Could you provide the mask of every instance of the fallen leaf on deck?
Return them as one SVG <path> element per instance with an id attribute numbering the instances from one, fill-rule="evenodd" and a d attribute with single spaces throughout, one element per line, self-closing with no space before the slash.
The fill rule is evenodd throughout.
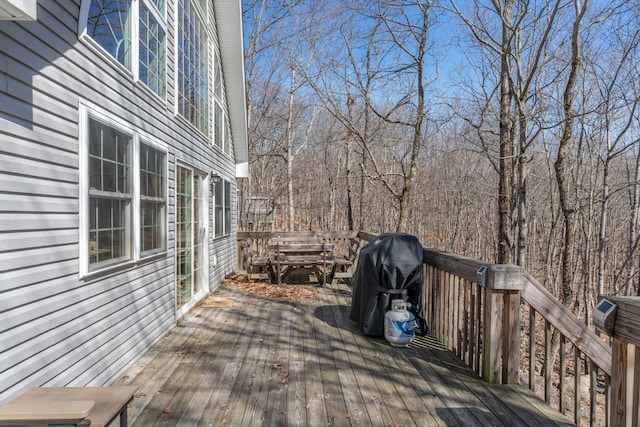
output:
<path id="1" fill-rule="evenodd" d="M 317 290 L 306 286 L 284 285 L 278 285 L 262 282 L 254 282 L 240 281 L 237 277 L 234 277 L 223 280 L 223 285 L 229 287 L 242 289 L 246 292 L 261 297 L 281 299 L 289 300 L 299 302 L 307 298 L 315 297 L 319 294 Z"/>
<path id="2" fill-rule="evenodd" d="M 219 308 L 232 307 L 234 303 L 235 299 L 233 298 L 229 298 L 214 296 L 210 296 L 205 299 L 199 303 L 200 307 L 207 308 Z"/>
<path id="3" fill-rule="evenodd" d="M 172 410 L 170 408 L 166 407 L 161 411 L 166 414 L 171 414 L 172 412 Z"/>
<path id="4" fill-rule="evenodd" d="M 282 369 L 282 365 L 278 363 L 274 363 L 270 365 L 270 368 L 273 369 Z"/>
<path id="5" fill-rule="evenodd" d="M 218 424 L 221 426 L 228 424 L 230 421 L 228 419 L 224 419 Z"/>

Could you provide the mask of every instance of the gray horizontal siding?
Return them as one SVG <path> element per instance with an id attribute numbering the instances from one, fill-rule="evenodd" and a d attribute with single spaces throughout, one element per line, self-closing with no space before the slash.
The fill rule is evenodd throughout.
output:
<path id="1" fill-rule="evenodd" d="M 5 271 L 13 269 L 25 268 L 36 265 L 56 263 L 71 259 L 77 259 L 78 253 L 77 244 L 69 245 L 48 247 L 17 251 L 13 251 L 0 255 L 0 270 Z"/>
<path id="2" fill-rule="evenodd" d="M 183 119 L 173 115 L 174 45 L 168 44 L 168 98 L 165 102 L 131 79 L 130 73 L 108 60 L 87 42 L 77 39 L 79 0 L 39 1 L 38 22 L 0 22 L 0 344 L 0 404 L 33 386 L 101 385 L 110 383 L 175 324 L 174 265 L 175 204 L 174 189 L 175 163 L 179 160 L 204 171 L 216 170 L 232 181 L 235 171 L 233 159 L 220 153 L 211 143 Z M 168 248 L 165 254 L 83 279 L 79 277 L 79 115 L 80 103 L 95 105 L 166 145 L 169 151 Z M 218 261 L 211 276 L 213 287 L 235 268 L 235 238 L 230 236 L 209 242 L 210 252 Z M 168 35 L 174 34 L 172 1 L 168 5 Z"/>
<path id="3" fill-rule="evenodd" d="M 2 241 L 0 245 L 2 252 L 16 252 L 28 248 L 36 248 L 41 247 L 44 241 L 50 246 L 54 246 L 69 245 L 73 244 L 77 245 L 78 237 L 78 231 L 75 229 L 54 229 L 54 230 L 19 232 L 10 232 L 2 234 Z M 0 193 L 0 204 L 2 204 L 1 195 Z M 0 252 L 0 260 L 2 255 Z"/>

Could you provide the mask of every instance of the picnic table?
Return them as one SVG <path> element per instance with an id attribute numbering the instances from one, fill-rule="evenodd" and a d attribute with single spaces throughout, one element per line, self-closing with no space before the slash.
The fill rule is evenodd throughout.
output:
<path id="1" fill-rule="evenodd" d="M 297 269 L 310 268 L 312 269 L 320 285 L 328 281 L 332 281 L 331 273 L 333 272 L 334 260 L 333 253 L 334 245 L 330 243 L 326 243 L 323 239 L 308 239 L 302 242 L 300 239 L 282 238 L 274 238 L 267 247 L 270 254 L 269 259 L 269 263 L 272 275 L 278 284 L 286 282 L 291 272 Z"/>

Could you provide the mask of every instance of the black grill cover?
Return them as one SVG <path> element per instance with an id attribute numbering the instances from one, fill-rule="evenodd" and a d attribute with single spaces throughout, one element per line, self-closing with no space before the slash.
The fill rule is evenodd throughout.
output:
<path id="1" fill-rule="evenodd" d="M 403 299 L 413 305 L 414 310 L 420 311 L 422 280 L 423 248 L 415 236 L 402 233 L 386 233 L 380 235 L 361 249 L 353 279 L 352 302 L 350 316 L 352 320 L 358 323 L 360 328 L 365 335 L 378 336 L 384 337 L 384 317 L 393 299 Z"/>

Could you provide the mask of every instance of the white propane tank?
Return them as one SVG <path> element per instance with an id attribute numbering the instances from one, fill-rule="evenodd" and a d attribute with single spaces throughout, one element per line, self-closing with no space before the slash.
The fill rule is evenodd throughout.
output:
<path id="1" fill-rule="evenodd" d="M 384 332 L 385 338 L 392 346 L 399 347 L 406 347 L 414 339 L 415 321 L 415 315 L 407 310 L 405 301 L 401 299 L 397 299 L 391 301 L 391 309 L 385 313 L 384 324 Z"/>

